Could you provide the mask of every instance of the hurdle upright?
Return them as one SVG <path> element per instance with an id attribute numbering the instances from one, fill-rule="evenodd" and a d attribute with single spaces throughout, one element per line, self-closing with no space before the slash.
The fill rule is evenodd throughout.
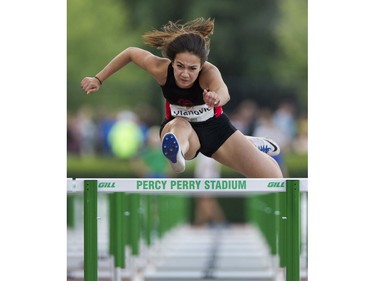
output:
<path id="1" fill-rule="evenodd" d="M 98 262 L 97 243 L 97 192 L 110 193 L 121 193 L 136 194 L 140 193 L 159 194 L 179 194 L 200 195 L 208 193 L 212 193 L 216 196 L 243 196 L 250 193 L 262 194 L 278 192 L 284 192 L 286 195 L 286 214 L 281 218 L 285 223 L 283 237 L 285 237 L 285 251 L 280 258 L 285 261 L 284 263 L 286 270 L 286 281 L 293 281 L 300 280 L 300 192 L 308 192 L 307 182 L 306 178 L 270 179 L 225 178 L 215 179 L 179 178 L 160 178 L 156 179 L 142 178 L 127 178 L 121 179 L 101 178 L 95 179 L 91 178 L 83 179 L 67 179 L 67 193 L 83 193 L 84 197 L 84 281 L 97 281 Z M 114 246 L 118 249 L 114 251 L 115 274 L 114 279 L 121 280 L 119 270 L 125 267 L 125 262 L 124 253 L 121 246 L 124 244 L 120 228 L 114 236 Z"/>

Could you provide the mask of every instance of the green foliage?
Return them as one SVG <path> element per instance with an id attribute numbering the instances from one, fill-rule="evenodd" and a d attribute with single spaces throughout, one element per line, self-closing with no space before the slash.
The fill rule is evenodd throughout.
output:
<path id="1" fill-rule="evenodd" d="M 275 76 L 280 84 L 293 87 L 296 89 L 300 107 L 306 111 L 307 109 L 307 30 L 307 0 L 284 0 L 279 2 L 280 10 L 282 18 L 275 31 L 279 49 L 279 55 L 275 63 Z"/>
<path id="2" fill-rule="evenodd" d="M 124 105 L 132 106 L 137 102 L 141 102 L 148 100 L 149 90 L 148 77 L 145 77 L 143 71 L 133 65 L 129 65 L 125 71 L 117 73 L 104 83 L 99 92 L 88 97 L 82 91 L 79 84 L 82 78 L 86 76 L 94 76 L 112 58 L 128 46 L 134 46 L 141 45 L 141 41 L 140 32 L 135 29 L 131 29 L 129 25 L 129 20 L 130 14 L 124 5 L 121 0 L 94 1 L 90 0 L 70 1 L 68 3 L 68 36 L 67 40 L 68 54 L 67 68 L 68 88 L 68 110 L 73 111 L 85 104 L 90 105 L 94 107 L 98 105 L 114 109 L 119 109 Z M 136 92 L 137 99 L 126 97 L 133 96 Z"/>
<path id="3" fill-rule="evenodd" d="M 126 105 L 131 107 L 142 101 L 159 105 L 161 110 L 161 92 L 150 76 L 131 64 L 108 79 L 98 92 L 89 97 L 80 90 L 79 83 L 83 77 L 95 75 L 111 59 L 128 46 L 139 46 L 144 48 L 141 35 L 153 28 L 159 28 L 170 20 L 180 20 L 184 22 L 200 16 L 215 18 L 215 31 L 212 39 L 210 60 L 219 67 L 231 93 L 232 99 L 226 110 L 231 110 L 244 98 L 252 98 L 262 105 L 273 106 L 272 101 L 276 102 L 288 94 L 295 95 L 302 109 L 307 109 L 307 0 L 264 1 L 260 0 L 239 0 L 234 3 L 226 0 L 182 1 L 162 0 L 158 1 L 142 0 L 135 1 L 131 0 L 82 0 L 78 1 L 68 0 L 67 18 L 68 22 L 67 46 L 68 50 L 67 75 L 68 81 L 67 105 L 69 111 L 74 111 L 85 104 L 116 109 Z M 159 56 L 159 51 L 149 49 Z"/>
<path id="4" fill-rule="evenodd" d="M 119 1 L 113 0 L 109 0 L 105 2 L 88 0 L 74 1 L 70 0 L 68 3 L 68 36 L 67 40 L 68 46 L 68 78 L 71 78 L 75 81 L 79 81 L 86 74 L 96 73 L 100 67 L 104 66 L 104 58 L 111 58 L 117 52 L 121 50 L 121 46 L 126 46 L 130 40 L 125 40 L 126 36 L 119 37 L 118 34 L 126 34 L 125 24 L 126 14 L 124 9 L 119 5 Z M 71 81 L 68 79 L 68 83 Z"/>

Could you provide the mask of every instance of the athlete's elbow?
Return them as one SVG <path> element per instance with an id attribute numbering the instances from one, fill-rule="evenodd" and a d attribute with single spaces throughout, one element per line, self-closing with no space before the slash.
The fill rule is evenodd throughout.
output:
<path id="1" fill-rule="evenodd" d="M 128 57 L 132 60 L 137 51 L 137 48 L 135 47 L 129 47 L 125 49 L 125 53 L 126 52 Z"/>

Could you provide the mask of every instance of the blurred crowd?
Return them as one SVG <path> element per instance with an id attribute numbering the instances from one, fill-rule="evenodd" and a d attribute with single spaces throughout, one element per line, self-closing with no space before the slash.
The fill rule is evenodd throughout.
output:
<path id="1" fill-rule="evenodd" d="M 104 156 L 117 157 L 123 159 L 132 159 L 140 156 L 147 161 L 147 165 L 156 166 L 150 168 L 156 172 L 151 176 L 157 176 L 157 172 L 164 173 L 164 162 L 160 147 L 159 128 L 162 118 L 161 114 L 151 105 L 146 104 L 139 106 L 133 110 L 128 109 L 123 111 L 113 112 L 98 110 L 84 106 L 74 113 L 68 113 L 67 124 L 67 149 L 68 155 L 75 155 L 81 157 Z M 243 100 L 232 112 L 227 113 L 234 125 L 246 135 L 267 137 L 276 141 L 281 148 L 282 153 L 274 158 L 283 166 L 283 154 L 290 152 L 303 154 L 307 153 L 307 114 L 298 113 L 294 102 L 289 100 L 281 101 L 275 109 L 259 107 L 253 100 Z M 159 157 L 156 162 L 153 157 Z"/>

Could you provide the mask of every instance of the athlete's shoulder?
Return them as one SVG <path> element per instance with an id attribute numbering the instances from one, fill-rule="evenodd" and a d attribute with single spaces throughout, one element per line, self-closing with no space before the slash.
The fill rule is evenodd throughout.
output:
<path id="1" fill-rule="evenodd" d="M 203 64 L 202 71 L 207 71 L 218 70 L 218 68 L 213 64 L 207 61 Z"/>
<path id="2" fill-rule="evenodd" d="M 205 76 L 215 76 L 219 74 L 220 76 L 220 72 L 218 68 L 213 64 L 207 61 L 203 64 L 203 66 L 201 72 L 202 75 Z"/>
<path id="3" fill-rule="evenodd" d="M 143 54 L 143 57 L 137 64 L 142 68 L 151 74 L 156 80 L 159 84 L 163 84 L 163 82 L 165 82 L 167 75 L 168 71 L 168 67 L 170 64 L 170 60 L 167 58 L 162 57 L 155 55 L 148 51 L 143 50 L 145 51 L 143 52 L 139 51 L 139 54 Z"/>
<path id="4" fill-rule="evenodd" d="M 216 77 L 221 77 L 220 71 L 219 71 L 218 67 L 217 67 L 213 64 L 209 62 L 205 62 L 202 68 L 201 73 L 201 77 L 202 77 L 204 81 L 206 78 L 210 80 L 215 78 Z"/>

